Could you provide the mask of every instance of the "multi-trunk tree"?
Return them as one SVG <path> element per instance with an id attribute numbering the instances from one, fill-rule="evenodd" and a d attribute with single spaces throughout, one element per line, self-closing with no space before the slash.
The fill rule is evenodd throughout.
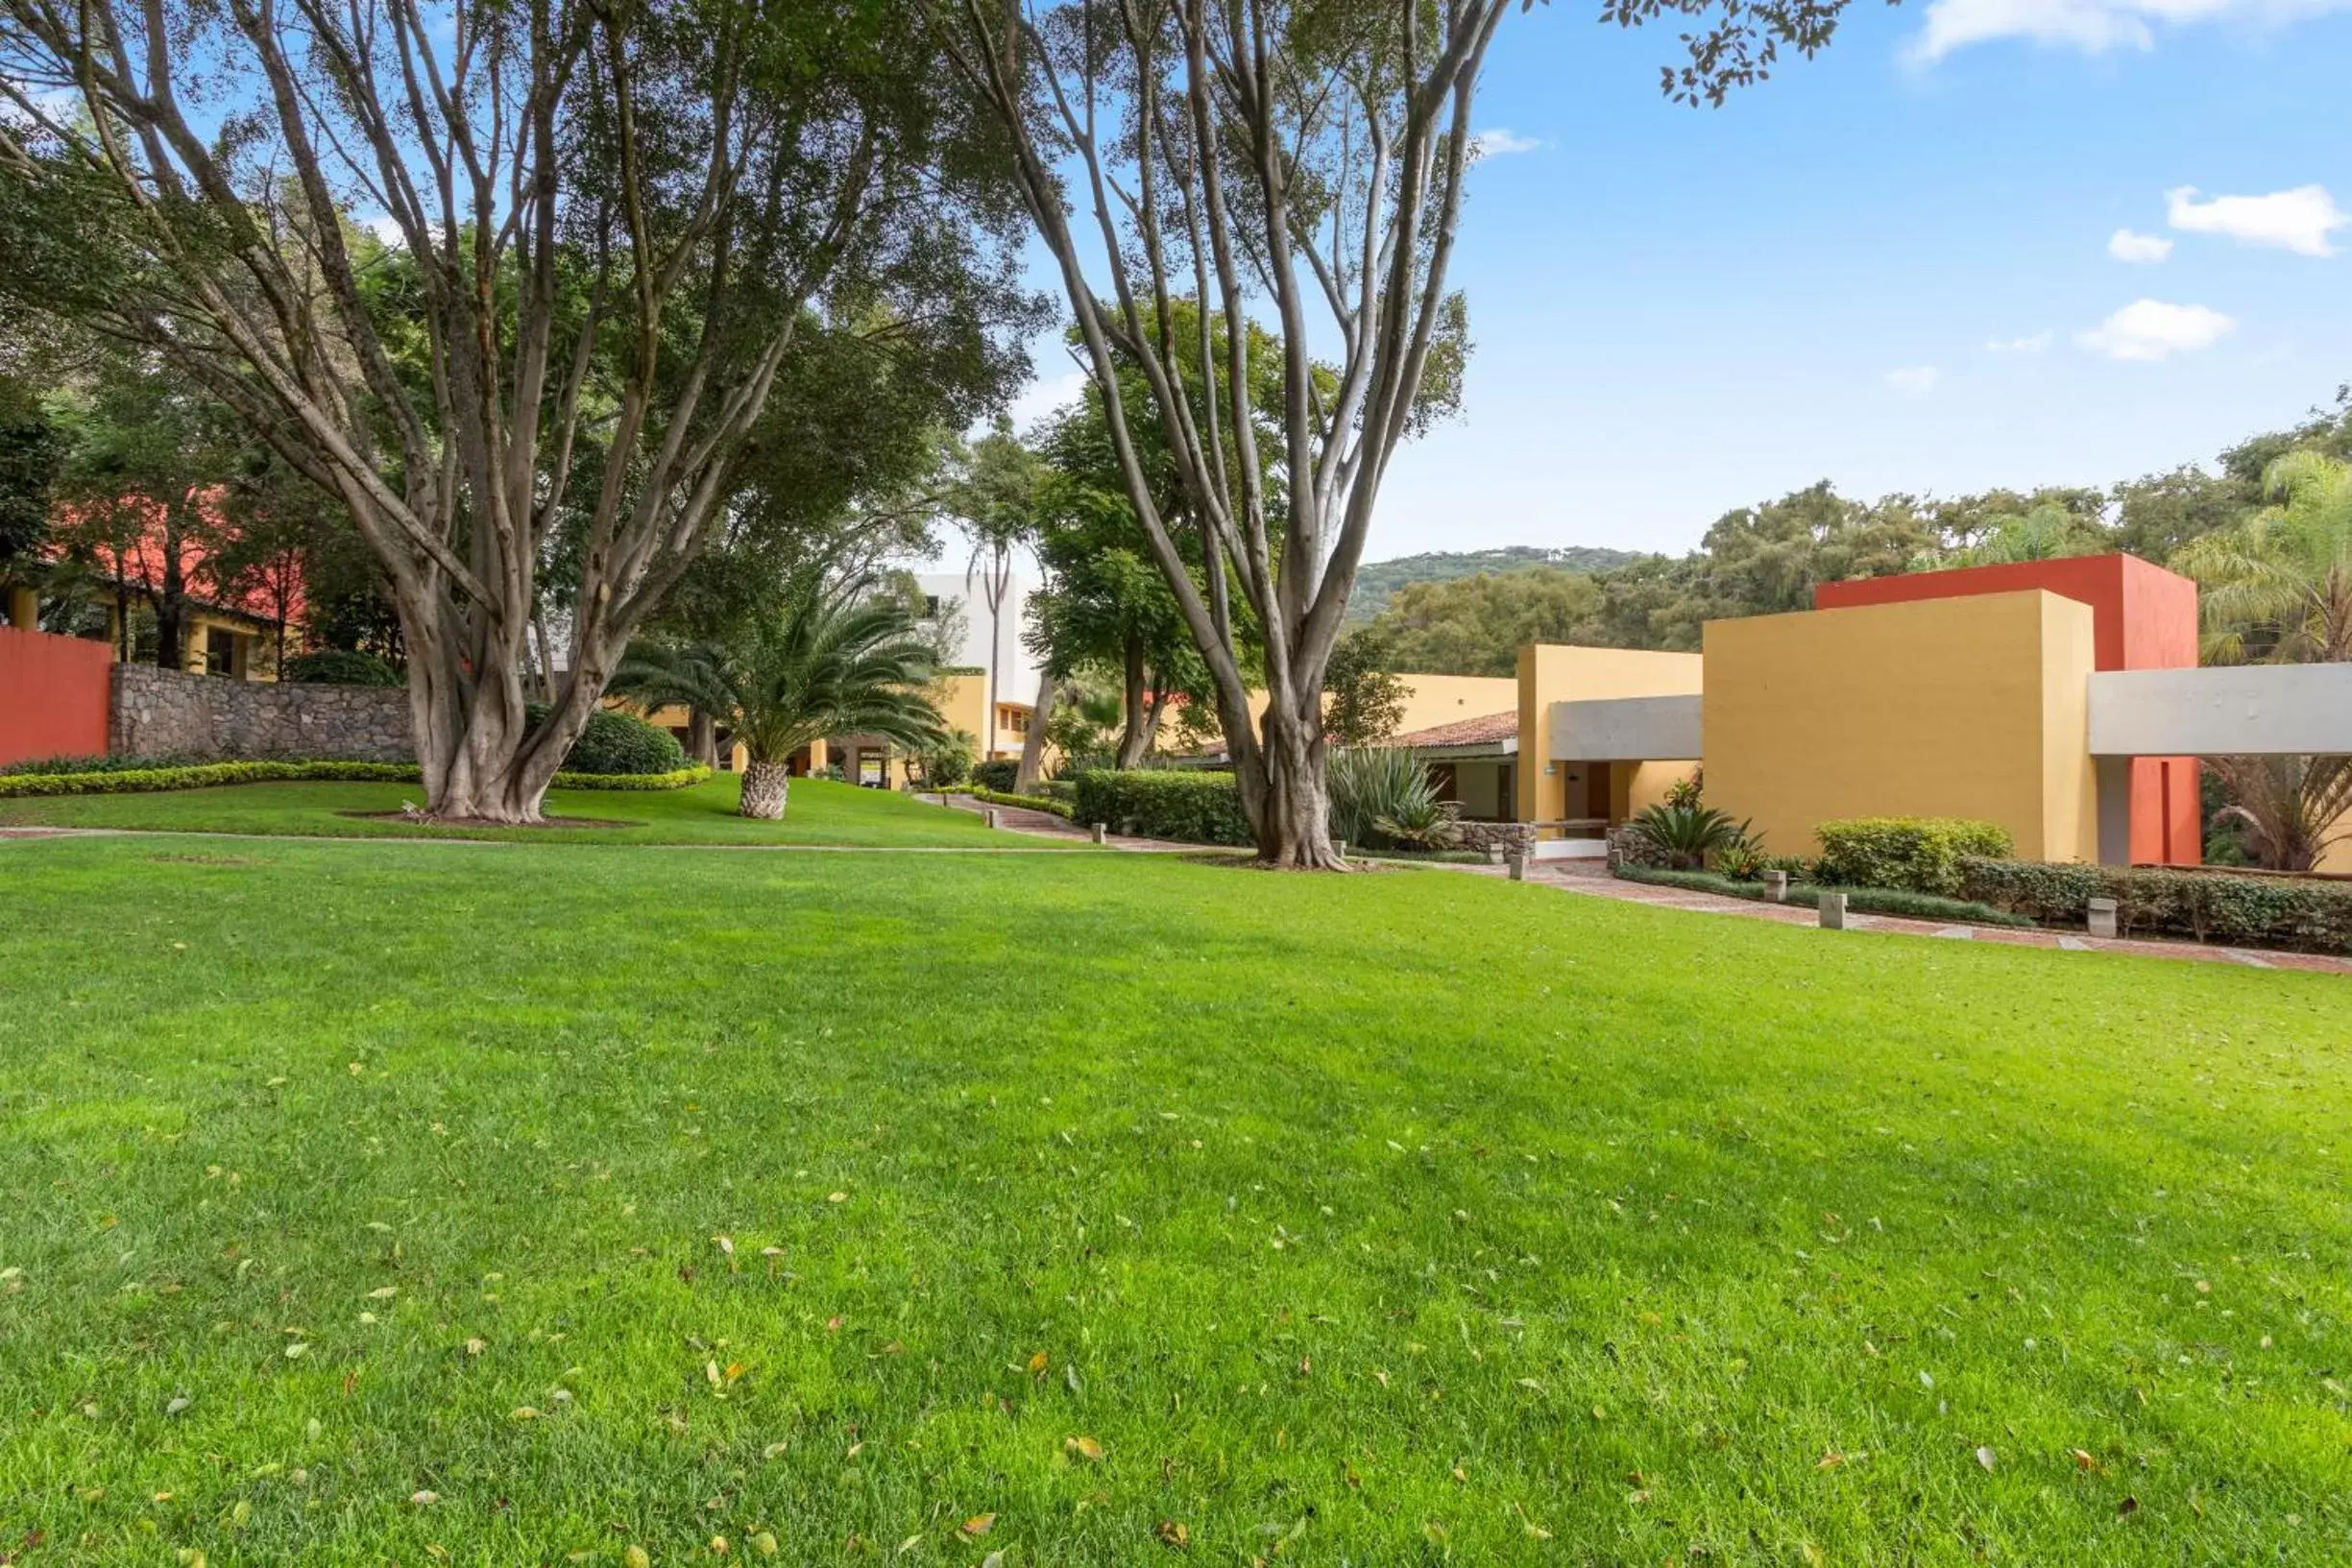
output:
<path id="1" fill-rule="evenodd" d="M 1340 868 L 1328 835 L 1322 687 L 1387 467 L 1398 445 L 1433 413 L 1422 385 L 1433 365 L 1466 351 L 1465 305 L 1445 283 L 1474 147 L 1472 113 L 1481 64 L 1513 0 L 929 0 L 958 67 L 1011 136 L 1026 208 L 1061 277 L 1092 383 L 1103 398 L 1131 503 L 1204 662 L 1260 856 L 1277 866 Z M 1808 53 L 1826 42 L 1842 0 L 1609 0 L 1604 15 L 1629 25 L 1668 11 L 1708 19 L 1688 36 L 1689 64 L 1666 74 L 1670 95 L 1701 102 L 1763 74 L 1782 45 Z M 1135 443 L 1122 364 L 1136 367 L 1150 405 L 1131 414 L 1156 427 L 1180 481 L 1188 515 L 1168 516 Z M 1251 320 L 1262 314 L 1278 343 L 1280 395 L 1271 408 L 1257 403 Z M 1253 612 L 1264 640 L 1262 717 L 1251 715 L 1252 681 L 1237 647 L 1236 599 Z M 1227 439 L 1265 421 L 1276 431 L 1286 483 L 1280 502 L 1254 441 Z M 1189 397 L 1177 362 L 1188 345 L 1205 370 L 1205 397 Z M 1194 582 L 1176 533 L 1198 530 L 1204 582 Z M 1178 302 L 1199 301 L 1186 332 Z"/>
<path id="2" fill-rule="evenodd" d="M 407 663 L 415 738 L 431 810 L 442 816 L 527 822 L 639 625 L 700 551 L 732 495 L 750 434 L 806 320 L 863 315 L 885 301 L 915 322 L 1008 302 L 995 129 L 968 111 L 919 15 L 857 0 L 803 0 L 791 6 L 454 0 L 0 0 L 0 176 L 18 188 L 0 207 L 0 286 L 18 302 L 76 312 L 169 358 L 347 511 L 388 582 Z M 532 629 L 554 560 L 568 575 L 547 718 L 535 729 L 524 712 Z M 37 231 L 41 215 L 71 217 L 84 240 L 79 257 Z"/>

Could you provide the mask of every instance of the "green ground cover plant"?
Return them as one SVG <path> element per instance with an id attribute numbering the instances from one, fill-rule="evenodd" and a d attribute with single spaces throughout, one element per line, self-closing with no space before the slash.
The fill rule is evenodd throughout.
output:
<path id="1" fill-rule="evenodd" d="M 945 809 L 904 795 L 818 780 L 794 780 L 791 813 L 784 821 L 755 821 L 736 815 L 740 778 L 720 773 L 688 787 L 653 790 L 553 788 L 546 808 L 555 816 L 610 825 L 601 827 L 469 828 L 383 820 L 419 795 L 414 783 L 264 783 L 160 793 L 0 800 L 0 825 L 35 825 L 215 832 L 367 837 L 450 837 L 528 842 L 550 836 L 621 838 L 631 844 L 809 845 L 1020 849 L 1077 847 L 985 829 L 971 812 Z"/>
<path id="2" fill-rule="evenodd" d="M 2031 918 L 1983 903 L 1891 888 L 1835 886 L 1826 889 L 1820 885 L 1791 880 L 1787 892 L 1788 905 L 1817 908 L 1824 890 L 1846 894 L 1851 911 L 2012 928 L 2030 928 L 2038 923 Z M 1621 880 L 1678 887 L 1753 902 L 1761 901 L 1765 893 L 1760 880 L 1735 878 L 1715 873 L 1620 864 L 1613 873 Z"/>
<path id="3" fill-rule="evenodd" d="M 2341 1563 L 2352 1547 L 2348 995 L 2340 977 L 1709 920 L 1450 872 L 1285 878 L 1136 856 L 740 855 L 543 841 L 523 847 L 116 838 L 0 843 L 12 895 L 0 947 L 0 1515 L 27 1563 L 713 1562 L 717 1557 L 903 1564 L 1345 1563 Z"/>

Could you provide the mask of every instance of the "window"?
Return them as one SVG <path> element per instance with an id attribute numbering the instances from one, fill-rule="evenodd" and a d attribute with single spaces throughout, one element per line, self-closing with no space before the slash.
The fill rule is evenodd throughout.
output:
<path id="1" fill-rule="evenodd" d="M 205 643 L 206 673 L 232 678 L 236 673 L 235 664 L 236 636 L 233 632 L 216 626 L 206 628 Z"/>

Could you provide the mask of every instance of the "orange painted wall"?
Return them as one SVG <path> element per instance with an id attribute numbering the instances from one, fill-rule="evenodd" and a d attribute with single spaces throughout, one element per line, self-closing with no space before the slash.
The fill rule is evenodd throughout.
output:
<path id="1" fill-rule="evenodd" d="M 2095 667 L 2099 670 L 2194 667 L 2198 662 L 2198 602 L 2194 582 L 2137 557 L 2112 554 L 1952 569 L 1818 585 L 1815 607 L 1823 610 L 2041 590 L 2088 605 L 2093 610 Z M 2196 760 L 2189 758 L 2141 758 L 2131 760 L 2129 854 L 2135 863 L 2201 863 L 2202 823 Z"/>
<path id="2" fill-rule="evenodd" d="M 104 754 L 107 750 L 111 652 L 108 643 L 0 626 L 0 764 L 57 756 Z"/>

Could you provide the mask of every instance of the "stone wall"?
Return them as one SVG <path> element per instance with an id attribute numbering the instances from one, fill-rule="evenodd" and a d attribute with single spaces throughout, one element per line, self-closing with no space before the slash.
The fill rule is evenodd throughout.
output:
<path id="1" fill-rule="evenodd" d="M 218 760 L 295 760 L 407 762 L 415 759 L 407 693 L 404 688 L 253 682 L 170 671 L 144 664 L 115 664 L 112 671 L 109 748 L 112 754 Z"/>
<path id="2" fill-rule="evenodd" d="M 1514 822 L 1458 821 L 1454 824 L 1459 847 L 1487 852 L 1490 856 L 1530 853 L 1536 840 L 1536 831 L 1532 824 Z"/>

